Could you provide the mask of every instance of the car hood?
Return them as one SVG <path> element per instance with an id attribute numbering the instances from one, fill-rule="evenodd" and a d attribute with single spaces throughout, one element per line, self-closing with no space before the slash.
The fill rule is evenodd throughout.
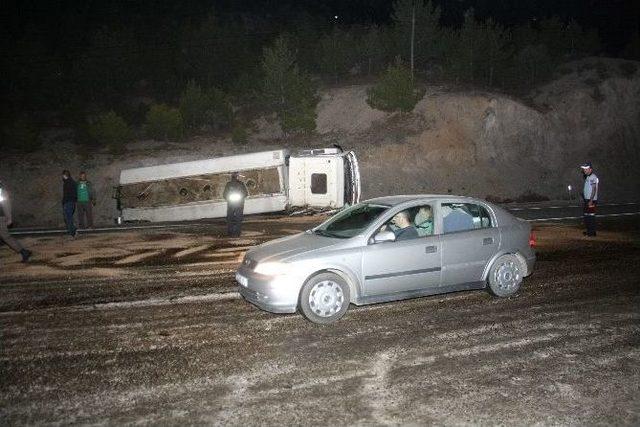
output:
<path id="1" fill-rule="evenodd" d="M 267 242 L 248 251 L 247 256 L 256 262 L 277 261 L 282 261 L 297 255 L 314 251 L 335 245 L 341 242 L 343 239 L 330 238 L 306 232 Z"/>

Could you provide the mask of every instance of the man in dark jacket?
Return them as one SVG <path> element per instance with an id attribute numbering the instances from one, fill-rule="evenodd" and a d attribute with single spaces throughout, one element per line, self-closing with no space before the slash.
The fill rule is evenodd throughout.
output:
<path id="1" fill-rule="evenodd" d="M 11 249 L 20 254 L 22 258 L 22 262 L 27 262 L 32 253 L 32 252 L 25 248 L 14 238 L 9 233 L 8 228 L 12 223 L 12 218 L 11 203 L 7 189 L 3 185 L 0 181 L 0 241 L 4 241 Z"/>
<path id="2" fill-rule="evenodd" d="M 226 185 L 224 191 L 223 196 L 227 202 L 227 223 L 228 235 L 231 237 L 239 237 L 241 234 L 241 228 L 243 217 L 244 201 L 248 194 L 246 187 L 242 182 L 238 180 L 238 173 L 234 172 L 231 176 L 231 180 Z"/>
<path id="3" fill-rule="evenodd" d="M 74 223 L 74 216 L 77 199 L 77 186 L 70 173 L 68 170 L 63 170 L 63 192 L 62 203 L 64 219 L 68 234 L 74 237 L 77 235 L 77 230 Z"/>

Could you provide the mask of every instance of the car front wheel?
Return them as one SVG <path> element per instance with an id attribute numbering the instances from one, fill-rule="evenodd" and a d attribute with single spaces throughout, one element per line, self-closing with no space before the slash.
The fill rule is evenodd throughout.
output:
<path id="1" fill-rule="evenodd" d="M 496 259 L 490 270 L 488 279 L 489 291 L 494 295 L 500 297 L 508 297 L 516 293 L 520 288 L 523 278 L 522 269 L 521 264 L 517 257 L 511 254 L 505 254 Z"/>
<path id="2" fill-rule="evenodd" d="M 303 315 L 309 320 L 315 323 L 322 324 L 329 324 L 338 320 L 344 315 L 348 308 L 350 301 L 350 293 L 348 284 L 339 276 L 333 273 L 321 273 L 311 278 L 306 282 L 301 291 L 299 304 Z"/>

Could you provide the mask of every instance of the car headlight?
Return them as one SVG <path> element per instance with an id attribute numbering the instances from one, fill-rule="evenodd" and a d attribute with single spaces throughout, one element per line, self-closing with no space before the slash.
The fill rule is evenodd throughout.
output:
<path id="1" fill-rule="evenodd" d="M 267 262 L 263 263 L 259 263 L 256 267 L 254 271 L 259 274 L 270 276 L 282 275 L 287 274 L 290 270 L 290 265 L 285 263 L 277 262 Z"/>
<path id="2" fill-rule="evenodd" d="M 228 201 L 231 202 L 238 202 L 242 200 L 242 195 L 239 193 L 230 193 L 228 196 Z"/>
<path id="3" fill-rule="evenodd" d="M 0 202 L 3 202 L 4 200 L 4 196 L 3 191 L 0 187 Z"/>

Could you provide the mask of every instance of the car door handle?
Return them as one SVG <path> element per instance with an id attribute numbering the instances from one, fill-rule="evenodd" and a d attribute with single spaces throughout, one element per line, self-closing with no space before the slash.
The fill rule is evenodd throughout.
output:
<path id="1" fill-rule="evenodd" d="M 483 239 L 483 245 L 490 245 L 494 243 L 494 239 L 492 237 L 488 237 Z"/>
<path id="2" fill-rule="evenodd" d="M 428 253 L 436 253 L 437 251 L 437 246 L 428 246 L 425 248 L 425 252 Z"/>

